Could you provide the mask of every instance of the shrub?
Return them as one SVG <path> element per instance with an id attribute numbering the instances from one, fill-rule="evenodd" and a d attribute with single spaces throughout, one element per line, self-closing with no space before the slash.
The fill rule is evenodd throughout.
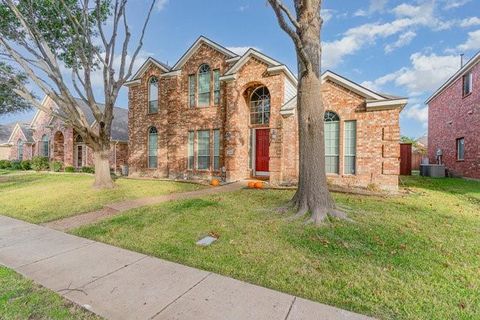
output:
<path id="1" fill-rule="evenodd" d="M 20 163 L 21 169 L 26 170 L 31 170 L 32 168 L 32 164 L 31 160 L 22 160 Z"/>
<path id="2" fill-rule="evenodd" d="M 11 167 L 11 161 L 7 160 L 0 160 L 0 169 L 10 169 Z"/>
<path id="3" fill-rule="evenodd" d="M 11 162 L 11 169 L 16 170 L 21 170 L 22 168 L 21 163 L 22 162 L 18 160 L 14 160 L 12 161 Z"/>
<path id="4" fill-rule="evenodd" d="M 81 170 L 84 173 L 88 173 L 93 174 L 95 171 L 96 170 L 92 167 L 84 166 L 86 167 L 82 167 Z"/>
<path id="5" fill-rule="evenodd" d="M 64 172 L 71 173 L 75 172 L 75 168 L 72 166 L 67 166 L 64 168 Z"/>
<path id="6" fill-rule="evenodd" d="M 49 162 L 47 157 L 37 156 L 36 156 L 32 158 L 31 168 L 36 171 L 41 171 L 48 170 L 49 168 Z"/>
<path id="7" fill-rule="evenodd" d="M 50 162 L 50 170 L 54 172 L 60 172 L 63 166 L 63 163 L 59 161 L 54 161 Z"/>

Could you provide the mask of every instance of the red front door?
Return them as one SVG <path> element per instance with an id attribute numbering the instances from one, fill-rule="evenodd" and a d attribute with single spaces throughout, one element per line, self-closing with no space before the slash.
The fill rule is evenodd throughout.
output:
<path id="1" fill-rule="evenodd" d="M 255 134 L 256 138 L 256 144 L 255 171 L 258 173 L 269 172 L 269 129 L 257 129 Z"/>

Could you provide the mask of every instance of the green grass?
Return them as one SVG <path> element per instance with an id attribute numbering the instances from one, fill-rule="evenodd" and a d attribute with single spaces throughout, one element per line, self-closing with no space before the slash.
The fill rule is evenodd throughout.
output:
<path id="1" fill-rule="evenodd" d="M 61 319 L 79 319 L 92 320 L 100 318 L 66 300 L 59 295 L 51 291 L 37 285 L 11 270 L 0 266 L 0 319 L 5 320 L 36 319 L 43 319 L 47 320 L 54 319 L 60 320 Z"/>
<path id="2" fill-rule="evenodd" d="M 9 216 L 34 223 L 42 223 L 82 213 L 100 209 L 107 204 L 124 200 L 194 190 L 202 187 L 194 184 L 147 180 L 120 179 L 116 180 L 116 188 L 109 190 L 96 190 L 92 188 L 94 176 L 81 174 L 60 174 L 32 173 L 19 175 L 9 174 L 0 176 L 0 214 Z"/>
<path id="3" fill-rule="evenodd" d="M 317 228 L 286 220 L 291 214 L 279 210 L 292 195 L 292 191 L 256 190 L 245 190 L 193 200 L 184 200 L 133 210 L 109 220 L 77 229 L 75 234 L 236 278 L 342 308 L 384 319 L 480 319 L 480 183 L 456 179 L 435 180 L 419 177 L 404 178 L 405 187 L 410 191 L 407 195 L 394 197 L 371 197 L 335 194 L 336 201 L 350 208 L 349 215 L 355 222 L 334 221 L 330 227 Z M 211 231 L 221 235 L 216 243 L 206 248 L 197 247 L 194 242 Z"/>

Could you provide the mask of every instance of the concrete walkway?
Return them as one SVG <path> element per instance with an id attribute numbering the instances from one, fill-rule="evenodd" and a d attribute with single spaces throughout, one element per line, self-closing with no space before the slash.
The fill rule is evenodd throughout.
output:
<path id="1" fill-rule="evenodd" d="M 89 240 L 70 235 L 51 229 L 0 216 L 0 264 L 13 269 L 47 288 L 55 291 L 72 301 L 108 319 L 122 319 L 231 320 L 235 319 L 310 320 L 365 320 L 370 318 L 229 278 Z"/>
<path id="2" fill-rule="evenodd" d="M 96 211 L 82 214 L 62 219 L 57 220 L 43 224 L 44 226 L 61 231 L 66 231 L 99 221 L 111 217 L 128 210 L 144 206 L 158 204 L 169 201 L 187 199 L 201 197 L 218 193 L 234 191 L 238 190 L 245 186 L 248 183 L 244 181 L 240 181 L 217 187 L 212 187 L 193 191 L 169 194 L 158 196 L 136 199 L 119 202 L 107 205 L 103 209 Z"/>

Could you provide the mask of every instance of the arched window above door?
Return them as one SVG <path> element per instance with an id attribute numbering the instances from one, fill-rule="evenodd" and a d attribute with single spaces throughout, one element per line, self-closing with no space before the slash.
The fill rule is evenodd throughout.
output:
<path id="1" fill-rule="evenodd" d="M 250 122 L 252 125 L 256 125 L 260 124 L 267 125 L 269 124 L 270 114 L 270 95 L 269 91 L 266 86 L 261 86 L 253 91 L 250 97 Z"/>

